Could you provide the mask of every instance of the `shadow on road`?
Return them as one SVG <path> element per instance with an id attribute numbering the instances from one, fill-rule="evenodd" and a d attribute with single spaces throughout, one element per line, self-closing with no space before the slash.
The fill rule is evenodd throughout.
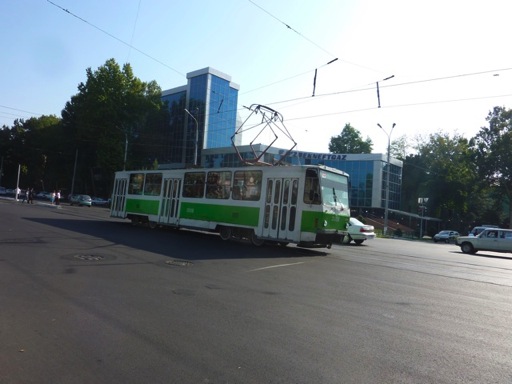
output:
<path id="1" fill-rule="evenodd" d="M 312 257 L 328 255 L 324 250 L 301 248 L 291 244 L 285 247 L 277 245 L 266 244 L 260 247 L 254 246 L 247 241 L 223 241 L 217 234 L 183 229 L 174 229 L 166 227 L 151 229 L 140 226 L 134 226 L 127 222 L 121 222 L 100 220 L 55 218 L 26 218 L 26 220 L 101 239 L 135 249 L 139 249 L 169 257 L 176 258 L 178 253 L 180 259 L 192 261 L 199 260 L 252 258 Z"/>
<path id="2" fill-rule="evenodd" d="M 478 253 L 472 254 L 467 254 L 460 251 L 451 251 L 451 253 L 458 254 L 468 255 L 469 256 L 482 257 L 494 259 L 512 260 L 512 255 L 508 256 L 502 255 L 490 254 L 482 253 L 485 251 L 479 251 Z"/>

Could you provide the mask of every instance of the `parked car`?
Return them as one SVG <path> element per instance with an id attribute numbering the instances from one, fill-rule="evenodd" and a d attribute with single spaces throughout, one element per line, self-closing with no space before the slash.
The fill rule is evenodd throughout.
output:
<path id="1" fill-rule="evenodd" d="M 456 238 L 461 235 L 456 231 L 448 230 L 443 230 L 433 236 L 433 241 L 437 243 L 441 241 L 446 243 L 455 242 Z"/>
<path id="2" fill-rule="evenodd" d="M 486 251 L 512 253 L 512 230 L 497 228 L 486 228 L 478 236 L 462 236 L 457 238 L 456 242 L 461 248 L 462 252 L 472 254 L 474 254 L 481 250 Z"/>
<path id="3" fill-rule="evenodd" d="M 347 223 L 347 227 L 348 235 L 344 237 L 342 243 L 345 244 L 349 244 L 352 240 L 358 245 L 362 244 L 366 240 L 375 239 L 374 226 L 365 224 L 355 218 L 351 217 Z"/>
<path id="4" fill-rule="evenodd" d="M 92 197 L 92 205 L 102 206 L 106 206 L 109 205 L 109 200 L 103 199 L 105 198 L 97 197 Z"/>
<path id="5" fill-rule="evenodd" d="M 74 205 L 91 207 L 92 203 L 92 199 L 89 195 L 79 194 L 74 194 L 76 195 L 71 195 L 69 199 L 70 201 L 70 205 L 72 206 Z"/>
<path id="6" fill-rule="evenodd" d="M 50 200 L 51 198 L 51 194 L 50 192 L 42 191 L 40 192 L 39 192 L 34 196 L 37 198 L 47 199 Z"/>
<path id="7" fill-rule="evenodd" d="M 0 187 L 0 195 L 6 195 L 7 193 L 7 191 L 5 187 Z"/>

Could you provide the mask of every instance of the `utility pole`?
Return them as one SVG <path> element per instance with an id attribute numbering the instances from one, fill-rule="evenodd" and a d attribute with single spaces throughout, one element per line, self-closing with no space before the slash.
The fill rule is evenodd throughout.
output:
<path id="1" fill-rule="evenodd" d="M 388 138 L 387 153 L 387 162 L 386 183 L 386 187 L 385 208 L 385 213 L 384 222 L 383 235 L 385 236 L 387 235 L 388 225 L 389 198 L 390 186 L 390 147 L 391 135 L 393 130 L 396 125 L 394 122 L 389 133 L 384 130 L 380 124 L 376 124 L 384 131 Z"/>

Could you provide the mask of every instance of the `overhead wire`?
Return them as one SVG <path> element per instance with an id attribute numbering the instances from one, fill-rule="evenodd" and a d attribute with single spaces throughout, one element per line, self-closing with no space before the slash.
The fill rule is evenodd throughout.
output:
<path id="1" fill-rule="evenodd" d="M 248 1 L 268 15 L 282 24 L 287 28 L 295 33 L 315 46 L 330 56 L 334 58 L 336 58 L 336 56 L 325 49 L 310 39 L 305 36 L 301 33 L 268 11 L 256 3 L 252 0 L 248 0 Z"/>
<path id="2" fill-rule="evenodd" d="M 128 43 L 105 30 L 95 25 L 81 17 L 73 13 L 59 5 L 49 0 L 46 1 L 65 12 L 83 22 L 105 34 L 136 51 L 162 65 L 178 74 L 183 77 L 187 76 L 176 69 L 148 54 L 134 46 Z"/>
<path id="3" fill-rule="evenodd" d="M 512 66 L 507 68 L 497 69 L 476 72 L 453 75 L 434 78 L 411 81 L 393 84 L 384 84 L 379 88 L 389 88 L 394 87 L 405 86 L 437 81 L 446 80 L 464 77 L 475 76 L 491 73 L 502 72 L 512 70 Z M 346 90 L 339 91 L 316 95 L 315 97 L 323 97 L 351 93 L 367 91 L 373 91 L 375 86 L 368 86 Z M 310 95 L 285 100 L 270 102 L 269 105 L 273 105 L 302 100 L 311 99 Z"/>
<path id="4" fill-rule="evenodd" d="M 135 34 L 137 24 L 139 15 L 141 2 L 143 0 L 139 0 L 137 10 L 136 16 L 134 24 L 130 41 L 130 46 L 128 54 L 127 61 L 129 60 L 130 55 L 131 51 L 131 47 L 133 44 L 133 42 Z"/>

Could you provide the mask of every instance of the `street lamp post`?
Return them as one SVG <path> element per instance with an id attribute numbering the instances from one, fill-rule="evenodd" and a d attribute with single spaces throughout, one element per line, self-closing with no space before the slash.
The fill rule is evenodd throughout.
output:
<path id="1" fill-rule="evenodd" d="M 423 237 L 423 224 L 424 212 L 426 208 L 426 204 L 428 203 L 429 198 L 427 197 L 420 197 L 419 199 L 418 197 L 418 202 L 420 209 L 420 241 Z"/>
<path id="2" fill-rule="evenodd" d="M 378 123 L 377 125 L 381 128 L 388 137 L 387 154 L 387 165 L 386 186 L 385 209 L 384 225 L 383 232 L 384 236 L 388 235 L 387 234 L 388 224 L 389 199 L 390 185 L 390 147 L 391 135 L 393 130 L 396 125 L 394 122 L 389 133 L 384 130 L 382 126 Z"/>
<path id="3" fill-rule="evenodd" d="M 199 132 L 198 126 L 198 122 L 196 118 L 187 110 L 189 109 L 184 109 L 184 110 L 195 122 L 196 129 L 195 130 L 195 137 L 194 156 L 194 164 L 196 167 L 197 163 L 198 147 L 198 130 Z"/>

